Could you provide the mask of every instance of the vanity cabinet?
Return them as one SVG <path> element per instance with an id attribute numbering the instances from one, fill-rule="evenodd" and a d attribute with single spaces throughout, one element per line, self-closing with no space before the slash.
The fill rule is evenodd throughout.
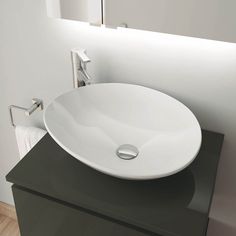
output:
<path id="1" fill-rule="evenodd" d="M 209 211 L 213 194 L 218 163 L 223 142 L 223 134 L 202 130 L 202 145 L 198 156 L 188 168 L 174 175 L 160 179 L 144 181 L 132 181 L 115 178 L 99 172 L 83 164 L 71 156 L 59 146 L 55 142 L 48 134 L 16 165 L 6 177 L 9 182 L 14 183 L 12 187 L 21 234 L 21 236 L 65 236 L 69 235 L 88 236 L 194 236 L 205 236 L 207 231 Z"/>
<path id="2" fill-rule="evenodd" d="M 146 236 L 149 234 L 145 234 L 134 229 L 117 223 L 102 216 L 97 215 L 93 212 L 89 212 L 84 209 L 59 201 L 55 199 L 25 190 L 15 186 L 12 187 L 13 192 L 22 236 L 76 236 L 74 235 L 83 236 Z"/>

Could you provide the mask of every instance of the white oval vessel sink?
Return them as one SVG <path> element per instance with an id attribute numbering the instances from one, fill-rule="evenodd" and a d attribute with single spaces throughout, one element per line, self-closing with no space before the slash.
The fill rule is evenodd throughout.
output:
<path id="1" fill-rule="evenodd" d="M 195 158 L 201 146 L 201 130 L 198 121 L 190 110 L 184 105 L 175 99 L 165 94 L 152 89 L 136 85 L 112 83 L 90 85 L 73 90 L 58 97 L 46 108 L 44 115 L 44 122 L 49 133 L 60 146 L 77 159 L 87 165 L 101 172 L 117 177 L 127 179 L 139 180 L 160 178 L 174 174 L 182 170 L 190 164 Z"/>

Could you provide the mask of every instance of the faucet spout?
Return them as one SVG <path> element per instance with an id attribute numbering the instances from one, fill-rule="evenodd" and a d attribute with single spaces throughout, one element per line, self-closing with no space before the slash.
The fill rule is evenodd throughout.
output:
<path id="1" fill-rule="evenodd" d="M 81 65 L 79 69 L 79 71 L 82 75 L 84 79 L 85 84 L 90 84 L 92 80 L 91 76 L 89 75 L 86 68 L 86 64 L 81 63 Z"/>

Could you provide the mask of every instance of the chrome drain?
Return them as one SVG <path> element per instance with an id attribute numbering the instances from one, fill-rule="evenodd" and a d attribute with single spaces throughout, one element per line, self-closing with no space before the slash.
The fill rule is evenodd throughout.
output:
<path id="1" fill-rule="evenodd" d="M 118 157 L 124 160 L 129 160 L 133 159 L 137 157 L 139 153 L 138 149 L 134 146 L 129 144 L 123 144 L 125 145 L 121 145 L 117 150 L 116 153 Z"/>

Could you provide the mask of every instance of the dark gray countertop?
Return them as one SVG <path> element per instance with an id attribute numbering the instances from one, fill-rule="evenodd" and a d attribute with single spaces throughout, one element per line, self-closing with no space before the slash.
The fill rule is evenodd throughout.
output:
<path id="1" fill-rule="evenodd" d="M 202 236 L 206 233 L 208 222 L 208 216 L 215 183 L 217 168 L 224 136 L 221 134 L 202 130 L 203 137 L 201 150 L 193 163 L 187 168 L 181 172 L 172 176 L 161 179 L 149 181 L 137 181 L 123 180 L 103 174 L 83 164 L 71 156 L 55 143 L 53 139 L 47 134 L 13 169 L 6 177 L 8 181 L 17 185 L 47 196 L 91 211 L 125 224 L 158 234 L 165 236 Z"/>

